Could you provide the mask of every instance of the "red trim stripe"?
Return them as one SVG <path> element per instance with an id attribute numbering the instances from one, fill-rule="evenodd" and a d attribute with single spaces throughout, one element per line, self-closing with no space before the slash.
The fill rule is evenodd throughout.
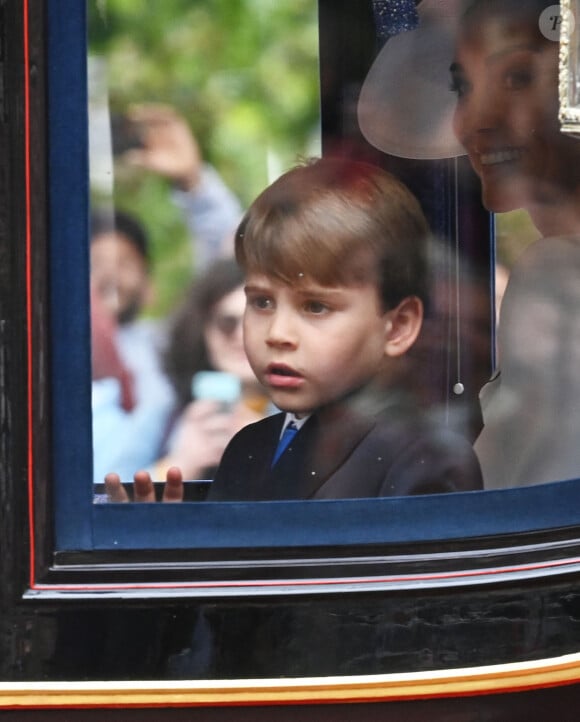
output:
<path id="1" fill-rule="evenodd" d="M 71 584 L 56 585 L 38 584 L 32 588 L 41 591 L 103 591 L 159 589 L 218 589 L 254 587 L 259 588 L 269 588 L 285 586 L 308 587 L 333 586 L 355 584 L 371 584 L 417 582 L 474 578 L 474 579 L 490 576 L 554 569 L 580 564 L 580 557 L 569 559 L 549 561 L 541 563 L 454 572 L 416 575 L 418 574 L 361 578 L 361 577 L 306 580 L 302 579 L 263 580 L 234 582 L 200 582 L 118 583 L 77 585 Z"/>

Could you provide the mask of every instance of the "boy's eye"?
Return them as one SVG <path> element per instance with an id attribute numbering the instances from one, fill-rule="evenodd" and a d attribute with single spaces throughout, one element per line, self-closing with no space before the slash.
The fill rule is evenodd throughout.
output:
<path id="1" fill-rule="evenodd" d="M 273 303 L 272 299 L 266 296 L 256 296 L 254 297 L 248 297 L 247 301 L 248 305 L 256 309 L 261 310 L 268 310 L 273 307 Z"/>
<path id="2" fill-rule="evenodd" d="M 313 300 L 311 301 L 307 301 L 304 305 L 305 310 L 309 313 L 316 315 L 322 314 L 328 311 L 329 309 L 327 305 L 319 301 Z"/>

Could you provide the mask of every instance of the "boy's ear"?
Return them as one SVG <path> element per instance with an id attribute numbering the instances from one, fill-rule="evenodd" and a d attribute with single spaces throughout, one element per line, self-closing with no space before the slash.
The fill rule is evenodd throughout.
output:
<path id="1" fill-rule="evenodd" d="M 385 356 L 396 357 L 404 355 L 411 347 L 417 338 L 421 329 L 423 318 L 423 303 L 417 296 L 409 296 L 402 300 L 397 307 L 388 311 L 385 315 Z"/>

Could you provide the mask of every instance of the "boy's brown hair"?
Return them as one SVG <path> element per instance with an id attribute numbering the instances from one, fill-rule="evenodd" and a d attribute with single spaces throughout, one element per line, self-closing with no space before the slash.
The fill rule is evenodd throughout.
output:
<path id="1" fill-rule="evenodd" d="M 309 277 L 323 285 L 355 285 L 368 282 L 376 283 L 383 309 L 395 308 L 407 296 L 417 296 L 425 303 L 427 299 L 427 272 L 426 256 L 429 228 L 418 202 L 408 189 L 393 176 L 380 168 L 366 163 L 345 159 L 317 159 L 296 167 L 284 174 L 259 195 L 245 215 L 236 233 L 235 246 L 237 260 L 245 272 L 256 272 L 275 277 L 286 283 L 297 283 L 301 277 Z"/>

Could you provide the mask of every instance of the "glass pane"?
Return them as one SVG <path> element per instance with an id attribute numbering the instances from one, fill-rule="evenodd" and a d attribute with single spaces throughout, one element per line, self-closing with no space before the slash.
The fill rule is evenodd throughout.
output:
<path id="1" fill-rule="evenodd" d="M 561 134 L 558 114 L 559 6 L 547 0 L 467 0 L 457 3 L 402 3 L 400 8 L 388 7 L 391 3 L 373 2 L 382 47 L 363 85 L 357 114 L 365 140 L 390 156 L 427 162 L 462 155 L 477 178 L 482 205 L 496 216 L 497 254 L 496 290 L 503 298 L 498 319 L 496 373 L 480 392 L 483 426 L 474 446 L 482 467 L 485 489 L 501 489 L 579 477 L 580 459 L 576 438 L 579 421 L 580 397 L 577 389 L 580 345 L 578 278 L 580 259 L 578 204 L 580 183 L 576 169 L 580 150 L 578 139 Z M 459 232 L 459 242 L 468 242 L 469 234 Z M 578 52 L 573 38 L 571 52 Z"/>
<path id="2" fill-rule="evenodd" d="M 167 465 L 178 463 L 187 479 L 210 479 L 226 443 L 238 428 L 269 413 L 271 408 L 249 367 L 242 348 L 240 321 L 245 301 L 242 289 L 242 276 L 232 258 L 233 234 L 246 206 L 269 183 L 301 158 L 320 154 L 320 129 L 317 2 L 310 0 L 89 0 L 89 119 L 91 202 L 91 280 L 93 356 L 93 435 L 95 484 L 102 482 L 105 473 L 114 469 L 127 482 L 137 469 L 148 468 L 155 478 L 164 478 Z M 189 488 L 193 498 L 203 498 L 204 485 Z"/>
<path id="3" fill-rule="evenodd" d="M 428 421 L 461 430 L 474 446 L 482 467 L 485 488 L 498 489 L 575 478 L 579 464 L 575 434 L 580 404 L 575 403 L 578 301 L 574 293 L 578 252 L 576 139 L 561 135 L 558 124 L 558 37 L 545 30 L 545 0 L 469 0 L 452 5 L 429 2 L 346 4 L 355 19 L 350 36 L 341 25 L 324 49 L 321 87 L 318 81 L 317 13 L 314 2 L 119 2 L 90 4 L 91 173 L 94 222 L 92 249 L 95 483 L 111 468 L 128 481 L 136 468 L 145 467 L 162 480 L 169 463 L 180 466 L 188 479 L 211 479 L 232 432 L 276 410 L 252 376 L 241 346 L 242 278 L 232 262 L 232 230 L 256 194 L 302 156 L 319 155 L 319 92 L 323 99 L 325 142 L 333 153 L 372 160 L 403 180 L 418 197 L 436 238 L 430 245 L 431 305 L 416 343 L 406 356 L 405 382 L 427 410 Z M 491 279 L 489 275 L 489 213 L 494 215 L 497 240 L 497 354 L 495 369 L 490 369 Z M 139 374 L 144 369 L 147 404 L 155 404 L 155 412 L 139 415 Z M 151 241 L 146 245 L 119 208 L 145 224 Z M 375 47 L 353 38 L 362 28 L 372 30 Z M 117 456 L 116 447 L 131 457 L 126 464 Z M 349 54 L 350 42 L 366 62 Z M 275 369 L 278 376 L 293 376 L 287 369 Z M 197 484 L 194 498 L 203 498 L 203 488 Z M 152 335 L 163 351 L 152 351 Z M 130 429 L 125 446 L 122 427 Z"/>
<path id="4" fill-rule="evenodd" d="M 223 2 L 123 3 L 119 1 L 90 4 L 89 78 L 92 216 L 91 245 L 94 482 L 99 485 L 107 471 L 116 471 L 128 489 L 119 488 L 114 500 L 125 500 L 134 471 L 145 468 L 160 485 L 170 467 L 178 467 L 188 481 L 188 499 L 202 500 L 219 464 L 240 488 L 247 476 L 246 492 L 209 493 L 219 501 L 392 496 L 480 489 L 482 481 L 471 444 L 481 424 L 476 392 L 490 374 L 489 229 L 484 225 L 473 234 L 483 242 L 475 254 L 460 237 L 474 191 L 462 188 L 462 167 L 444 162 L 435 166 L 387 168 L 412 188 L 420 204 L 381 169 L 363 170 L 354 162 L 337 167 L 336 176 L 301 173 L 316 195 L 324 184 L 341 189 L 313 233 L 293 242 L 308 249 L 301 258 L 303 280 L 284 289 L 334 318 L 349 318 L 355 306 L 361 314 L 345 333 L 327 333 L 321 324 L 315 356 L 326 360 L 325 373 L 315 382 L 326 391 L 306 410 L 285 405 L 285 391 L 300 387 L 300 372 L 279 360 L 270 361 L 275 383 L 258 384 L 244 353 L 241 320 L 245 304 L 242 274 L 232 259 L 233 231 L 252 199 L 300 157 L 319 155 L 319 95 L 328 99 L 328 81 L 339 86 L 336 132 L 325 127 L 325 154 L 358 159 L 366 156 L 349 135 L 356 127 L 356 102 L 364 77 L 352 78 L 348 67 L 352 60 L 341 36 L 327 46 L 321 88 L 318 79 L 318 18 L 316 2 Z M 257 435 L 223 461 L 221 455 L 235 432 L 280 410 L 298 412 L 300 421 L 321 430 L 300 434 L 295 444 L 305 446 L 304 463 L 279 484 L 264 482 L 262 490 L 248 491 L 261 472 L 246 462 L 263 455 Z M 373 282 L 358 267 L 355 252 L 345 252 L 370 233 L 376 240 L 365 251 Z M 411 340 L 402 351 L 382 338 L 387 327 L 397 339 L 400 319 Z M 344 245 L 338 264 L 338 245 L 326 259 L 317 249 L 327 234 Z M 290 181 L 284 199 L 292 210 L 304 199 Z M 378 465 L 373 475 L 365 474 L 369 447 Z M 366 363 L 381 348 L 371 384 Z M 385 240 L 398 235 L 407 239 L 395 252 Z M 250 307 L 263 301 L 251 283 Z M 346 60 L 343 67 L 330 60 L 328 50 Z M 420 206 L 434 226 L 432 238 Z M 321 218 L 314 202 L 308 212 Z M 273 434 L 274 423 L 259 430 Z M 96 500 L 107 501 L 99 488 Z"/>

